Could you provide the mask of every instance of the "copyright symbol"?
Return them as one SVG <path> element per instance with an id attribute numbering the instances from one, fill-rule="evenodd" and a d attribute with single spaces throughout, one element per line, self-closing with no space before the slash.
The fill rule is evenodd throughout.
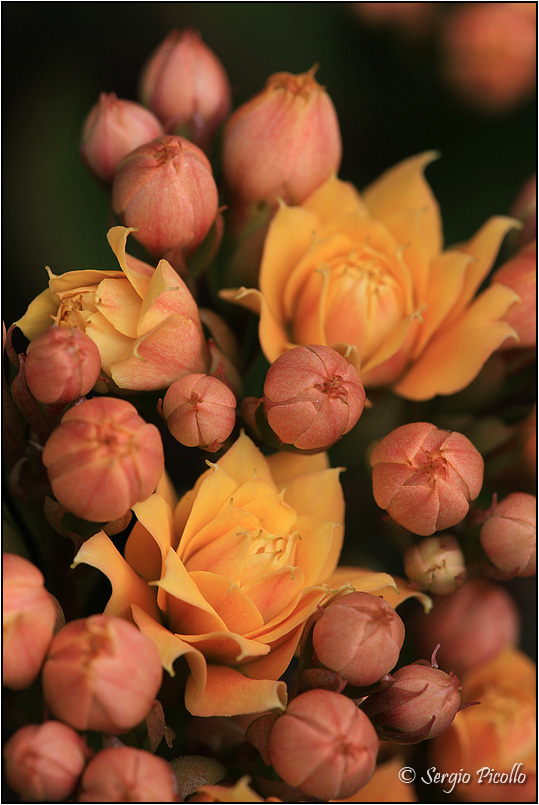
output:
<path id="1" fill-rule="evenodd" d="M 416 773 L 414 769 L 410 767 L 404 767 L 399 770 L 398 775 L 400 781 L 407 784 L 414 782 L 416 777 Z"/>

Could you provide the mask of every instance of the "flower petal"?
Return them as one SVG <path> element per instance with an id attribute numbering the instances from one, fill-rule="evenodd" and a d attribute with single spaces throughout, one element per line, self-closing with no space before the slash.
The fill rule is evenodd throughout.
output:
<path id="1" fill-rule="evenodd" d="M 206 684 L 203 690 L 197 688 L 190 677 L 187 682 L 185 696 L 186 709 L 193 715 L 206 717 L 215 715 L 229 716 L 261 712 L 274 709 L 285 710 L 287 700 L 285 683 L 271 680 L 250 679 L 235 669 L 223 666 L 217 666 L 209 664 Z"/>
<path id="2" fill-rule="evenodd" d="M 84 328 L 85 333 L 89 336 L 96 345 L 99 351 L 103 370 L 110 376 L 112 364 L 128 355 L 133 345 L 133 339 L 125 335 L 120 334 L 108 320 L 99 312 L 94 312 L 89 315 Z"/>
<path id="3" fill-rule="evenodd" d="M 262 616 L 263 622 L 246 631 L 253 631 L 267 622 L 280 615 L 291 603 L 296 601 L 298 595 L 305 586 L 305 577 L 302 568 L 288 566 L 269 573 L 243 585 L 242 590 L 248 596 Z"/>
<path id="4" fill-rule="evenodd" d="M 204 597 L 222 619 L 229 631 L 241 634 L 251 631 L 263 625 L 263 616 L 247 592 L 239 587 L 228 579 L 215 573 L 201 570 L 191 572 L 190 575 Z"/>
<path id="5" fill-rule="evenodd" d="M 259 315 L 259 339 L 262 350 L 268 361 L 273 362 L 282 353 L 295 345 L 289 342 L 283 322 L 273 313 L 266 299 L 259 290 L 242 287 L 236 290 L 223 289 L 219 293 L 220 298 L 236 303 Z"/>
<path id="6" fill-rule="evenodd" d="M 137 335 L 142 335 L 155 327 L 164 319 L 173 314 L 177 314 L 194 322 L 202 335 L 202 331 L 197 305 L 191 293 L 182 279 L 166 260 L 161 260 L 153 273 L 141 306 L 139 319 L 137 325 Z"/>
<path id="7" fill-rule="evenodd" d="M 336 566 L 342 545 L 342 528 L 337 524 L 309 515 L 300 515 L 297 520 L 296 528 L 300 536 L 296 546 L 296 555 L 295 562 L 303 571 L 305 575 L 305 587 L 325 582 Z M 333 544 L 336 540 L 338 544 L 337 549 Z"/>
<path id="8" fill-rule="evenodd" d="M 284 450 L 276 453 L 266 458 L 268 465 L 277 488 L 281 489 L 289 480 L 305 474 L 315 473 L 329 468 L 329 461 L 327 453 L 319 453 L 311 455 L 305 455 Z"/>
<path id="9" fill-rule="evenodd" d="M 239 485 L 255 478 L 260 479 L 276 490 L 269 466 L 264 455 L 249 437 L 242 431 L 239 437 L 218 462 L 218 465 L 224 469 L 237 480 Z"/>
<path id="10" fill-rule="evenodd" d="M 15 323 L 29 340 L 32 340 L 53 324 L 52 317 L 56 312 L 59 304 L 54 298 L 50 290 L 47 288 L 32 301 L 28 307 L 26 313 Z"/>
<path id="11" fill-rule="evenodd" d="M 114 253 L 123 272 L 138 295 L 142 299 L 145 295 L 150 281 L 155 269 L 151 266 L 138 259 L 126 254 L 126 243 L 129 235 L 135 229 L 118 226 L 110 229 L 107 234 L 107 239 L 111 248 Z"/>
<path id="12" fill-rule="evenodd" d="M 353 212 L 359 212 L 364 217 L 368 216 L 368 211 L 359 193 L 351 183 L 339 180 L 336 176 L 332 176 L 306 199 L 302 203 L 302 207 L 316 215 L 321 225 L 331 221 L 335 218 Z"/>
<path id="13" fill-rule="evenodd" d="M 110 278 L 102 280 L 95 291 L 95 303 L 98 310 L 118 332 L 131 338 L 137 338 L 137 322 L 140 314 L 141 304 L 141 299 L 129 282 L 127 278 L 120 275 L 120 278 Z"/>

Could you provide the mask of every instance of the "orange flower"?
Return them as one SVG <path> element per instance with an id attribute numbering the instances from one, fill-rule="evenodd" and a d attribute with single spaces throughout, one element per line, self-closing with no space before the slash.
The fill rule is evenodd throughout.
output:
<path id="1" fill-rule="evenodd" d="M 175 659 L 184 655 L 191 670 L 185 693 L 186 708 L 194 715 L 203 716 L 255 713 L 286 706 L 286 684 L 279 680 L 295 653 L 306 620 L 336 593 L 330 578 L 336 567 L 342 545 L 344 505 L 338 470 L 328 468 L 326 454 L 310 456 L 282 453 L 266 458 L 243 433 L 229 450 L 199 478 L 193 489 L 185 494 L 174 510 L 158 493 L 132 507 L 138 521 L 127 541 L 124 559 L 103 531 L 83 543 L 74 564 L 87 563 L 103 571 L 111 580 L 112 594 L 104 613 L 133 618 L 141 630 L 156 642 L 164 667 L 172 674 Z M 383 594 L 395 585 L 386 573 L 359 573 L 358 588 Z"/>
<path id="2" fill-rule="evenodd" d="M 229 363 L 219 350 L 207 343 L 203 333 L 199 309 L 187 286 L 166 260 L 161 260 L 156 269 L 126 253 L 126 240 L 132 229 L 117 226 L 108 231 L 108 240 L 122 271 L 80 270 L 58 276 L 49 271 L 49 287 L 33 300 L 25 314 L 16 324 L 31 341 L 54 323 L 67 328 L 77 327 L 85 332 L 98 347 L 103 371 L 121 388 L 136 390 L 150 390 L 168 387 L 173 381 L 186 374 L 216 369 L 220 361 L 228 369 Z"/>
<path id="3" fill-rule="evenodd" d="M 496 284 L 476 297 L 475 293 L 489 272 L 504 234 L 513 226 L 512 218 L 492 217 L 469 242 L 443 252 L 439 208 L 423 176 L 423 168 L 435 157 L 430 153 L 411 158 L 391 169 L 360 195 L 353 186 L 332 177 L 297 207 L 281 207 L 272 221 L 266 240 L 259 281 L 260 290 L 243 288 L 221 292 L 224 298 L 239 303 L 260 315 L 259 337 L 263 351 L 270 362 L 295 345 L 320 344 L 333 346 L 357 366 L 365 386 L 391 384 L 400 396 L 418 400 L 456 392 L 471 383 L 489 356 L 515 331 L 502 318 L 517 297 L 514 291 Z"/>
<path id="4" fill-rule="evenodd" d="M 471 707 L 460 712 L 446 732 L 433 741 L 431 759 L 439 773 L 466 771 L 472 776 L 469 782 L 457 783 L 455 791 L 468 802 L 502 802 L 535 801 L 536 674 L 534 663 L 515 648 L 507 648 L 492 661 L 469 672 L 461 690 L 462 702 L 481 701 L 480 706 Z M 504 785 L 488 776 L 490 771 L 508 775 Z"/>

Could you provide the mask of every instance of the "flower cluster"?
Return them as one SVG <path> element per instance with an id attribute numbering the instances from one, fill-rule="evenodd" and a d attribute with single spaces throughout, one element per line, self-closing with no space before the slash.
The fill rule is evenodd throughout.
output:
<path id="1" fill-rule="evenodd" d="M 519 649 L 520 613 L 505 582 L 528 583 L 536 563 L 535 434 L 533 396 L 518 383 L 533 372 L 535 341 L 535 234 L 532 184 L 525 186 L 511 216 L 497 214 L 457 245 L 443 244 L 441 209 L 423 174 L 435 152 L 407 157 L 361 191 L 338 175 L 344 150 L 336 108 L 313 68 L 301 74 L 275 72 L 258 93 L 235 108 L 227 70 L 198 32 L 173 30 L 141 68 L 140 103 L 103 92 L 82 125 L 81 158 L 109 202 L 114 220 L 106 236 L 119 267 L 49 272 L 48 285 L 4 333 L 4 452 L 9 491 L 7 551 L 3 559 L 4 645 L 3 664 L 6 710 L 5 774 L 8 787 L 21 801 L 142 802 L 414 801 L 415 794 L 396 773 L 412 759 L 409 746 L 447 773 L 489 765 L 505 773 L 520 762 L 531 780 L 533 757 L 533 664 Z M 447 27 L 450 73 L 471 92 L 480 82 L 481 8 L 463 9 Z M 488 20 L 499 35 L 504 15 L 519 18 L 520 59 L 505 87 L 491 83 L 490 104 L 517 99 L 530 84 L 524 66 L 530 4 L 501 4 Z M 410 33 L 428 30 L 432 4 L 350 4 L 365 21 L 397 14 Z M 457 793 L 481 801 L 478 786 Z"/>

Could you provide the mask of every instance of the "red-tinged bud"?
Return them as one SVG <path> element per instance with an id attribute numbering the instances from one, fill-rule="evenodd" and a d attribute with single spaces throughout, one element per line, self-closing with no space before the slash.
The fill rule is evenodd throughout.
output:
<path id="1" fill-rule="evenodd" d="M 536 79 L 536 3 L 484 2 L 462 3 L 445 19 L 442 46 L 445 73 L 449 82 L 461 96 L 473 104 L 489 111 L 504 110 L 514 106 L 533 93 Z"/>
<path id="2" fill-rule="evenodd" d="M 460 678 L 471 670 L 494 659 L 504 648 L 517 645 L 520 630 L 518 610 L 510 595 L 501 586 L 497 586 L 483 579 L 472 579 L 453 594 L 435 599 L 430 614 L 418 613 L 413 623 L 413 628 L 420 653 L 427 654 L 437 642 L 441 645 L 436 656 L 441 665 L 446 667 L 450 664 Z"/>
<path id="3" fill-rule="evenodd" d="M 396 428 L 377 445 L 371 455 L 373 493 L 376 503 L 388 512 L 392 519 L 409 530 L 422 536 L 427 536 L 457 524 L 465 517 L 469 509 L 469 502 L 478 496 L 483 483 L 484 463 L 482 457 L 470 441 L 460 433 L 441 430 L 429 423 L 413 423 Z"/>
<path id="4" fill-rule="evenodd" d="M 223 443 L 230 435 L 235 425 L 236 413 L 236 398 L 228 386 L 216 377 L 203 374 L 192 374 L 175 381 L 166 392 L 163 402 L 163 413 L 170 431 L 177 441 L 188 447 L 199 447 L 214 453 L 221 448 Z"/>
<path id="5" fill-rule="evenodd" d="M 511 215 L 521 221 L 523 227 L 519 234 L 518 241 L 520 248 L 533 241 L 536 241 L 537 225 L 537 178 L 535 174 L 527 180 L 517 197 L 511 211 Z"/>
<path id="6" fill-rule="evenodd" d="M 326 608 L 322 616 L 315 624 L 312 637 L 314 649 L 318 660 L 328 668 L 337 672 L 344 679 L 355 686 L 366 687 L 373 684 L 392 669 L 397 663 L 404 640 L 405 630 L 402 620 L 392 607 L 381 598 L 364 592 L 354 592 L 337 600 Z"/>
<path id="7" fill-rule="evenodd" d="M 142 102 L 152 110 L 162 122 L 168 132 L 173 131 L 186 137 L 201 147 L 206 148 L 214 131 L 229 113 L 231 105 L 231 93 L 227 74 L 223 66 L 214 53 L 202 40 L 197 32 L 189 30 L 172 30 L 151 56 L 142 73 L 140 91 Z"/>
<path id="8" fill-rule="evenodd" d="M 99 803 L 124 802 L 159 802 L 168 803 L 178 801 L 178 789 L 175 774 L 167 761 L 144 750 L 123 746 L 104 749 L 93 757 L 84 772 L 81 782 L 81 788 L 78 798 L 79 802 Z"/>
<path id="9" fill-rule="evenodd" d="M 29 390 L 38 401 L 49 404 L 67 404 L 89 393 L 98 379 L 101 368 L 101 360 L 98 348 L 86 334 L 77 328 L 70 329 L 53 325 L 29 343 L 25 365 L 25 377 Z"/>
<path id="10" fill-rule="evenodd" d="M 381 739 L 404 744 L 412 744 L 435 737 L 440 734 L 451 724 L 461 705 L 459 690 L 459 679 L 452 673 L 447 674 L 436 667 L 417 663 L 402 667 L 392 675 L 394 680 L 393 684 L 381 692 L 370 696 L 362 703 L 362 708 L 376 728 Z"/>
<path id="11" fill-rule="evenodd" d="M 47 721 L 41 725 L 33 724 L 22 727 L 10 738 L 4 749 L 5 771 L 7 781 L 13 790 L 20 795 L 22 801 L 37 801 L 60 802 L 65 800 L 73 793 L 90 753 L 85 742 L 71 727 L 56 721 Z"/>
<path id="12" fill-rule="evenodd" d="M 271 75 L 263 91 L 237 109 L 227 121 L 224 136 L 223 168 L 226 181 L 234 197 L 244 203 L 265 202 L 273 205 L 280 199 L 288 204 L 298 204 L 334 173 L 338 171 L 341 159 L 342 147 L 339 125 L 334 107 L 324 88 L 317 83 L 313 70 L 303 74 L 295 75 L 284 72 Z"/>
<path id="13" fill-rule="evenodd" d="M 40 570 L 30 562 L 15 554 L 5 553 L 2 558 L 3 572 L 3 650 L 2 654 L 3 666 L 3 684 L 11 689 L 20 690 L 29 686 L 38 675 L 53 637 L 56 618 L 56 608 L 50 595 L 44 587 L 44 577 Z"/>
<path id="14" fill-rule="evenodd" d="M 420 589 L 438 595 L 447 595 L 453 592 L 466 581 L 466 569 L 464 557 L 458 542 L 454 536 L 446 534 L 440 537 L 433 537 L 422 540 L 419 544 L 409 547 L 404 554 L 404 567 L 406 575 L 411 582 Z"/>
<path id="15" fill-rule="evenodd" d="M 263 407 L 269 424 L 282 444 L 292 444 L 299 449 L 320 450 L 328 448 L 355 425 L 362 413 L 365 401 L 365 392 L 356 369 L 334 350 L 322 345 L 299 346 L 282 355 L 272 364 L 265 378 Z"/>
<path id="16" fill-rule="evenodd" d="M 139 631 L 137 627 L 123 619 L 104 615 L 95 615 L 88 618 L 69 622 L 53 639 L 42 673 L 44 698 L 52 714 L 79 730 L 101 731 L 114 734 L 122 733 L 139 724 L 150 712 L 162 680 L 162 667 L 158 652 L 153 642 Z"/>
<path id="17" fill-rule="evenodd" d="M 524 493 L 512 493 L 496 505 L 491 515 L 481 528 L 480 539 L 483 549 L 494 566 L 509 578 L 517 576 L 530 576 L 536 574 L 536 496 Z"/>
<path id="18" fill-rule="evenodd" d="M 535 347 L 537 338 L 537 266 L 536 241 L 535 240 L 497 270 L 493 276 L 492 282 L 509 287 L 519 295 L 520 301 L 514 303 L 504 317 L 518 335 L 519 339 L 518 344 L 509 339 L 504 348 L 527 347 Z"/>
<path id="19" fill-rule="evenodd" d="M 374 774 L 379 743 L 375 730 L 367 717 L 350 699 L 337 693 L 318 689 L 303 693 L 292 700 L 284 714 L 277 719 L 270 735 L 267 748 L 269 758 L 274 769 L 287 784 L 300 789 L 308 795 L 324 801 L 349 797 L 365 784 Z"/>
<path id="20" fill-rule="evenodd" d="M 83 124 L 81 154 L 86 165 L 97 179 L 107 184 L 112 182 L 117 165 L 125 156 L 138 147 L 164 134 L 162 125 L 153 113 L 141 105 L 133 101 L 118 99 L 115 93 L 106 93 L 102 92 L 98 101 L 90 111 Z"/>
<path id="21" fill-rule="evenodd" d="M 42 457 L 55 496 L 67 509 L 83 519 L 98 522 L 120 519 L 136 502 L 144 500 L 153 493 L 162 474 L 164 465 L 163 447 L 158 429 L 141 418 L 133 405 L 121 399 L 103 397 L 85 401 L 67 411 L 45 445 Z"/>
<path id="22" fill-rule="evenodd" d="M 184 138 L 170 135 L 158 138 L 134 150 L 121 161 L 117 168 L 112 187 L 112 202 L 115 213 L 119 215 L 125 226 L 135 228 L 133 235 L 152 254 L 162 258 L 182 252 L 189 255 L 202 242 L 216 219 L 218 211 L 218 194 L 210 163 L 201 149 Z"/>

